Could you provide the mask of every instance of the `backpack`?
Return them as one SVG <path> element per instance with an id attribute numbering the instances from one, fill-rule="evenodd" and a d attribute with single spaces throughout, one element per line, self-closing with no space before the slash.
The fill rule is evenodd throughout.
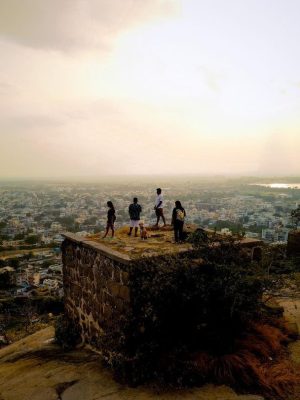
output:
<path id="1" fill-rule="evenodd" d="M 180 221 L 184 221 L 185 215 L 183 210 L 179 209 L 177 209 L 176 212 L 176 220 Z"/>

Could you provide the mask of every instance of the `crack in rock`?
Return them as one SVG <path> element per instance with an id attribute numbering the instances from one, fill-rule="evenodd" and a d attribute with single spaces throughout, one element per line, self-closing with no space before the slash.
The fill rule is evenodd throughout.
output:
<path id="1" fill-rule="evenodd" d="M 55 389 L 57 394 L 58 395 L 57 400 L 62 400 L 62 394 L 70 387 L 77 383 L 80 380 L 72 380 L 74 381 L 62 382 L 56 385 Z"/>

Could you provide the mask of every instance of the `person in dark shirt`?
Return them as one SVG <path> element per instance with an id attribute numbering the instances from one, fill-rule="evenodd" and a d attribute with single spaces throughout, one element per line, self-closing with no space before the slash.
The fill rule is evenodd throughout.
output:
<path id="1" fill-rule="evenodd" d="M 138 203 L 138 199 L 135 197 L 132 204 L 131 203 L 129 207 L 130 225 L 130 229 L 128 233 L 129 237 L 131 234 L 134 227 L 135 229 L 135 237 L 139 236 L 138 235 L 138 230 L 140 218 L 140 213 L 142 212 L 142 208 Z"/>
<path id="2" fill-rule="evenodd" d="M 108 208 L 109 208 L 107 214 L 107 223 L 105 235 L 102 237 L 104 238 L 106 237 L 109 231 L 110 228 L 112 232 L 112 236 L 110 237 L 114 237 L 114 224 L 116 219 L 115 210 L 115 209 L 112 202 L 108 200 L 107 204 Z"/>
<path id="3" fill-rule="evenodd" d="M 164 225 L 163 224 L 164 228 L 166 226 L 166 222 L 163 211 L 164 204 L 162 192 L 161 188 L 157 188 L 156 193 L 157 191 L 157 195 L 154 208 L 156 214 L 157 220 L 156 224 L 154 226 L 158 228 L 158 226 L 160 218 L 162 218 Z"/>
<path id="4" fill-rule="evenodd" d="M 184 240 L 183 233 L 184 220 L 186 216 L 186 214 L 185 210 L 182 206 L 180 201 L 177 200 L 175 203 L 175 208 L 173 209 L 172 216 L 172 223 L 174 230 L 175 243 L 181 242 Z"/>

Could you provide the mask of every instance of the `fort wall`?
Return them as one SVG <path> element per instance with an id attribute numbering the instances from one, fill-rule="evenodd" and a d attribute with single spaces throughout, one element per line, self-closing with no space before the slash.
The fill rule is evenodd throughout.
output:
<path id="1" fill-rule="evenodd" d="M 95 347 L 99 347 L 99 340 L 103 333 L 107 333 L 115 324 L 119 324 L 121 316 L 130 310 L 132 302 L 129 284 L 130 267 L 134 261 L 128 255 L 117 251 L 106 245 L 79 236 L 71 233 L 65 233 L 62 248 L 63 273 L 65 310 L 66 316 L 73 320 L 80 331 L 82 342 L 87 343 Z M 258 260 L 261 256 L 261 241 L 248 239 L 244 239 L 241 243 L 251 259 Z"/>
<path id="2" fill-rule="evenodd" d="M 130 301 L 130 291 L 128 285 L 128 266 L 131 260 L 127 255 L 121 254 L 108 248 L 108 247 L 71 234 L 64 234 L 64 241 L 62 245 L 63 271 L 65 306 L 65 311 L 68 317 L 72 319 L 79 328 L 83 342 L 96 345 L 101 333 L 110 327 L 119 316 L 129 307 Z"/>

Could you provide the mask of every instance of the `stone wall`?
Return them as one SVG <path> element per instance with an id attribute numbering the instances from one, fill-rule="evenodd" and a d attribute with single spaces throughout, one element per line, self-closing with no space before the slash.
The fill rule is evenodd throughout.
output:
<path id="1" fill-rule="evenodd" d="M 120 317 L 130 310 L 131 303 L 130 290 L 128 285 L 129 279 L 129 267 L 132 262 L 129 256 L 118 252 L 100 243 L 82 238 L 76 235 L 67 233 L 63 235 L 65 237 L 62 247 L 63 271 L 65 303 L 65 313 L 80 328 L 82 341 L 96 347 L 102 334 L 109 332 L 114 325 L 119 324 Z M 259 260 L 261 256 L 260 240 L 244 239 L 242 246 L 251 259 Z"/>
<path id="2" fill-rule="evenodd" d="M 300 230 L 294 230 L 289 232 L 288 239 L 287 248 L 287 252 L 289 256 L 300 256 Z"/>
<path id="3" fill-rule="evenodd" d="M 71 234 L 64 234 L 65 239 L 62 245 L 63 271 L 65 304 L 65 312 L 76 324 L 79 328 L 81 332 L 82 341 L 96 346 L 101 333 L 106 331 L 130 305 L 130 293 L 128 285 L 128 266 L 130 262 L 130 258 L 107 248 L 107 247 Z"/>

